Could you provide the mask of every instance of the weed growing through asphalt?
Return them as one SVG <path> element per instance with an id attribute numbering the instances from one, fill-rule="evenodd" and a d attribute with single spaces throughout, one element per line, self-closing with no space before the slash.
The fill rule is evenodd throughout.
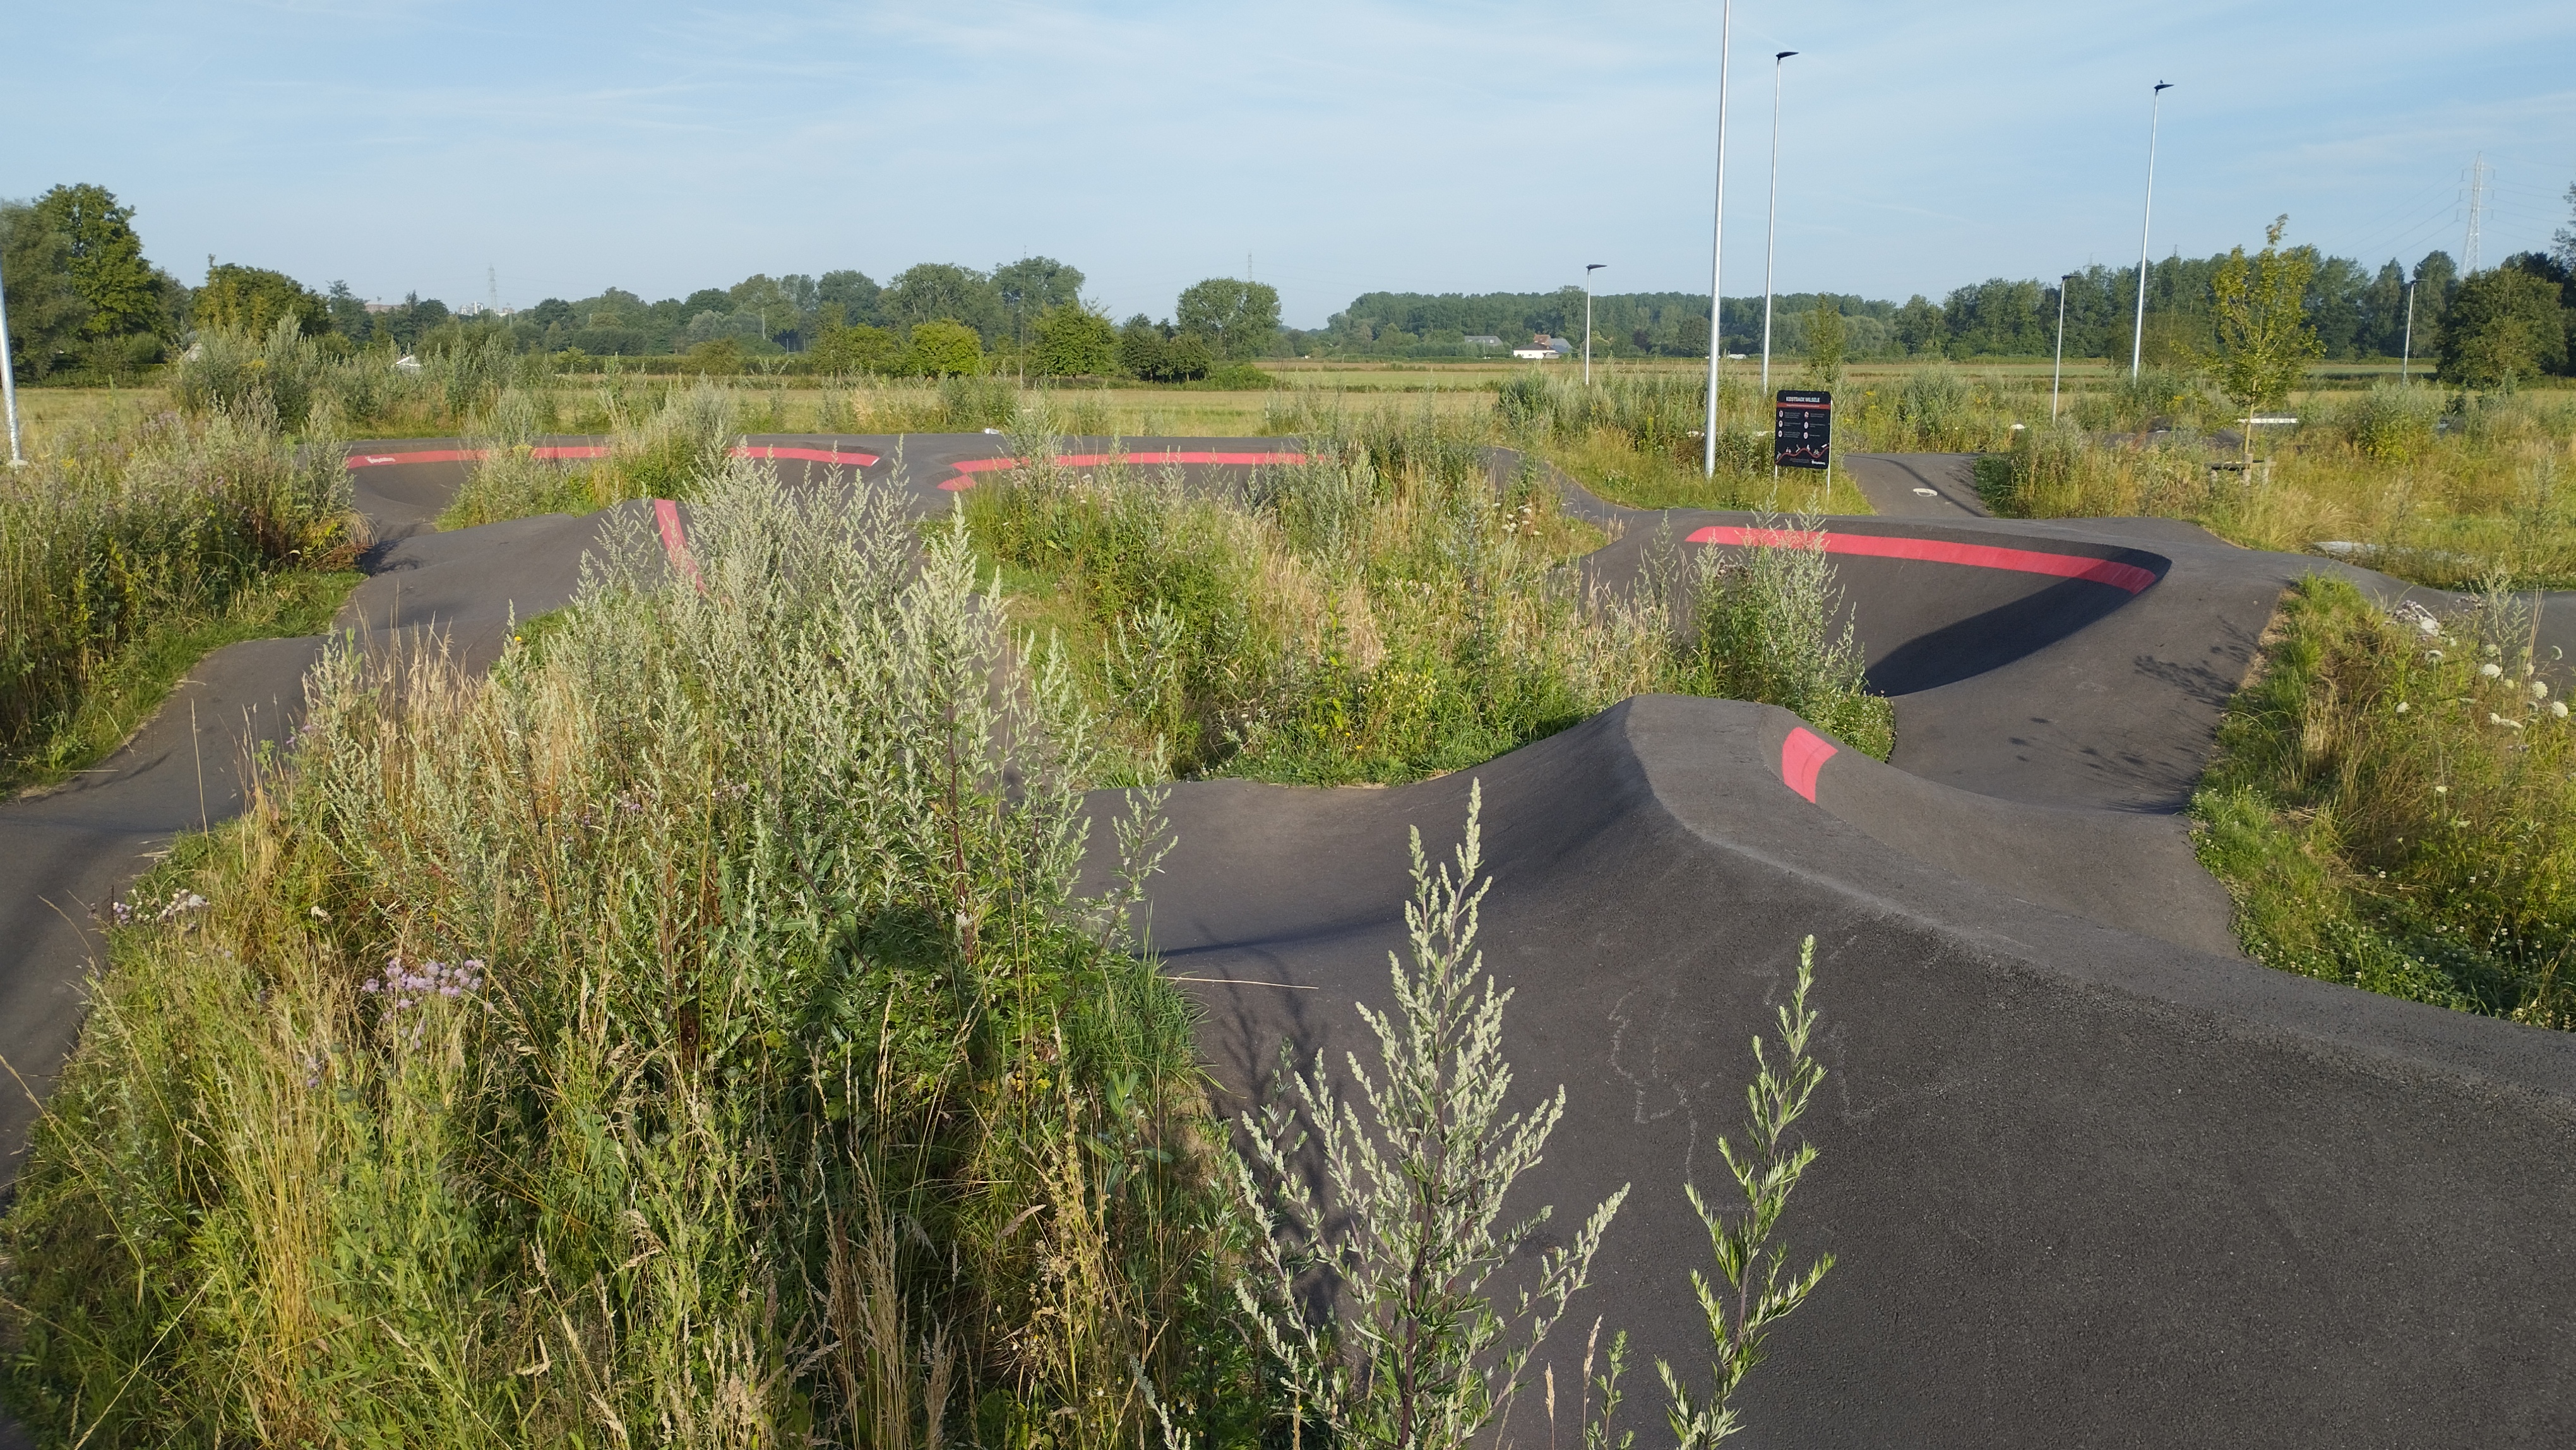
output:
<path id="1" fill-rule="evenodd" d="M 2272 966 L 2400 997 L 2561 1028 L 2576 1026 L 2576 828 L 2576 732 L 2571 732 L 2562 660 L 2535 657 L 2531 598 L 2491 587 L 2472 611 L 2439 617 L 2414 605 L 2386 614 L 2343 580 L 2312 575 L 2286 596 L 2258 678 L 2230 706 L 2211 767 L 2191 806 L 2201 857 L 2236 899 L 2238 932 L 2249 954 Z"/>
<path id="2" fill-rule="evenodd" d="M 1377 1077 L 1350 1055 L 1345 1086 L 1322 1064 L 1283 1072 L 1273 1103 L 1241 1124 L 1253 1158 L 1236 1166 L 1236 1194 L 1256 1228 L 1249 1271 L 1235 1282 L 1239 1302 L 1300 1408 L 1343 1446 L 1398 1450 L 1472 1444 L 1523 1386 L 1523 1370 L 1586 1282 L 1592 1261 L 1629 1190 L 1623 1186 L 1598 1205 L 1562 1245 L 1537 1253 L 1518 1292 L 1501 1297 L 1490 1282 L 1552 1216 L 1547 1206 L 1509 1220 L 1504 1205 L 1518 1179 L 1538 1162 L 1565 1109 L 1564 1087 L 1526 1112 L 1505 1111 L 1513 1074 L 1500 1049 L 1503 1014 L 1513 995 L 1486 976 L 1476 938 L 1488 882 L 1482 875 L 1479 786 L 1472 787 L 1463 841 L 1435 868 L 1416 829 L 1411 836 L 1410 964 L 1390 952 L 1391 1011 L 1359 1009 L 1378 1045 Z M 1317 1312 L 1299 1286 L 1319 1274 L 1337 1289 L 1338 1311 Z M 1307 1169 L 1309 1139 L 1321 1172 Z"/>

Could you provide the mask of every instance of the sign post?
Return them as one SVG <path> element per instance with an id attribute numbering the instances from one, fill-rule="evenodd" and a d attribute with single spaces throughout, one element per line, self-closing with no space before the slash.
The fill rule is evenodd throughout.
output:
<path id="1" fill-rule="evenodd" d="M 1830 391 L 1785 389 L 1775 393 L 1774 463 L 1775 479 L 1779 468 L 1823 469 L 1828 494 L 1830 487 L 1832 397 Z"/>

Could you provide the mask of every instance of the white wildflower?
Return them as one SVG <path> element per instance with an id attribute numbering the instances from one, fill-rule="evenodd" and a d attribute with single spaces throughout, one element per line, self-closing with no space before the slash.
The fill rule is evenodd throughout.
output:
<path id="1" fill-rule="evenodd" d="M 2550 703 L 2549 708 L 2553 716 L 2560 719 L 2567 719 L 2570 713 L 2569 706 L 2563 701 L 2554 701 Z"/>
<path id="2" fill-rule="evenodd" d="M 2494 663 L 2490 662 L 2481 665 L 2479 671 L 2480 675 L 2485 678 L 2491 679 L 2499 677 L 2502 673 L 2501 667 Z"/>
<path id="3" fill-rule="evenodd" d="M 2529 688 L 2535 700 L 2545 699 L 2549 693 L 2547 685 L 2542 681 L 2535 679 L 2529 682 Z"/>

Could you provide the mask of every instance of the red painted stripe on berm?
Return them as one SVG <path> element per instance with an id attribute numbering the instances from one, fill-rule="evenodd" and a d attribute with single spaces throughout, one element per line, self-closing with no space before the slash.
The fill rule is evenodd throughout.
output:
<path id="1" fill-rule="evenodd" d="M 705 593 L 704 581 L 686 541 L 684 526 L 675 501 L 667 499 L 655 499 L 653 504 L 657 527 L 661 541 L 672 564 L 687 575 L 699 592 Z"/>
<path id="2" fill-rule="evenodd" d="M 864 452 L 774 445 L 738 445 L 730 450 L 731 457 L 770 460 L 795 460 L 864 467 L 879 463 L 879 456 Z M 345 465 L 350 468 L 481 461 L 486 455 L 485 450 L 423 450 L 407 452 L 351 455 Z M 612 450 L 604 445 L 562 445 L 533 447 L 531 457 L 544 461 L 593 460 L 608 457 Z"/>
<path id="3" fill-rule="evenodd" d="M 1131 452 L 1123 454 L 1067 454 L 1056 457 L 1057 465 L 1067 467 L 1101 466 L 1114 462 L 1132 465 L 1160 464 L 1247 466 L 1302 464 L 1308 461 L 1307 455 L 1297 452 L 1168 451 L 1164 452 Z M 1006 456 L 962 461 L 953 465 L 957 476 L 938 485 L 942 490 L 959 491 L 973 487 L 975 474 L 1005 470 L 1021 466 L 1025 460 Z"/>
<path id="4" fill-rule="evenodd" d="M 2154 584 L 2158 576 L 2145 568 L 2113 560 L 2024 549 L 1917 538 L 1708 525 L 1686 536 L 1691 543 L 1765 547 L 1816 547 L 1819 538 L 1826 553 L 1925 561 L 2060 576 L 2112 585 L 2134 595 Z"/>
<path id="5" fill-rule="evenodd" d="M 1782 745 L 1781 772 L 1784 784 L 1811 803 L 1815 801 L 1818 775 L 1823 765 L 1838 752 L 1834 745 L 1802 726 L 1793 728 Z"/>

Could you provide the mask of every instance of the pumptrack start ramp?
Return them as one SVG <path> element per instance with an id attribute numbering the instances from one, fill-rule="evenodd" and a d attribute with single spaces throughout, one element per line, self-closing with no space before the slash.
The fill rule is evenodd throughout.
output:
<path id="1" fill-rule="evenodd" d="M 1647 696 L 1469 772 L 1389 790 L 1181 782 L 1169 800 L 1177 847 L 1151 891 L 1153 945 L 1205 1011 L 1201 1042 L 1228 1113 L 1266 1091 L 1283 1042 L 1301 1062 L 1371 1051 L 1353 1004 L 1388 1001 L 1388 952 L 1402 949 L 1407 828 L 1453 841 L 1479 781 L 1493 889 L 1484 910 L 1487 967 L 1514 993 L 1506 1041 L 1524 1100 L 1567 1085 L 1567 1117 L 1516 1207 L 1555 1204 L 1557 1233 L 1622 1183 L 1635 1185 L 1575 1316 L 1632 1332 L 1634 1365 L 1706 1363 L 1688 1271 L 1713 1267 L 1682 1185 L 1732 1191 L 1716 1140 L 1741 1133 L 1751 1042 L 1788 994 L 1801 937 L 1815 935 L 1825 1084 L 1803 1127 L 1821 1151 L 1783 1227 L 1796 1262 L 1830 1250 L 1839 1264 L 1739 1396 L 1749 1446 L 2542 1445 L 2576 1439 L 2576 1039 L 2272 972 L 2236 953 L 2225 892 L 2198 866 L 2179 816 L 2283 588 L 2307 572 L 2340 573 L 2386 600 L 2424 591 L 2332 561 L 2246 551 L 2167 520 L 2005 521 L 1983 517 L 1959 457 L 1909 454 L 1851 460 L 1878 515 L 1822 525 L 1875 688 L 1896 700 L 1898 748 L 1880 764 L 1775 707 Z M 70 787 L 0 805 L 0 1052 L 40 1090 L 75 1041 L 97 914 L 173 836 L 238 811 L 245 750 L 287 740 L 320 639 L 239 644 L 211 655 L 136 739 Z M 569 601 L 609 516 L 546 516 L 442 534 L 430 526 L 473 462 L 461 443 L 411 440 L 353 446 L 352 481 L 380 542 L 340 624 L 371 639 L 433 631 L 473 665 L 496 658 L 510 623 Z M 912 508 L 934 514 L 1006 463 L 998 436 L 747 437 L 792 486 L 837 470 L 899 481 Z M 1615 534 L 1579 567 L 1611 588 L 1635 578 L 1649 550 L 1773 548 L 1778 524 L 1741 514 L 1625 511 L 1557 478 L 1567 508 Z M 1067 464 L 1166 463 L 1208 488 L 1299 457 L 1295 439 L 1066 440 Z M 686 506 L 626 504 L 686 568 Z M 2543 642 L 2576 646 L 2562 599 L 2543 607 Z M 1639 1426 L 1656 1426 L 1650 1371 L 1627 1386 Z M 33 1106 L 0 1109 L 0 1137 L 21 1148 Z M 581 458 L 598 439 L 555 439 L 555 457 Z"/>

